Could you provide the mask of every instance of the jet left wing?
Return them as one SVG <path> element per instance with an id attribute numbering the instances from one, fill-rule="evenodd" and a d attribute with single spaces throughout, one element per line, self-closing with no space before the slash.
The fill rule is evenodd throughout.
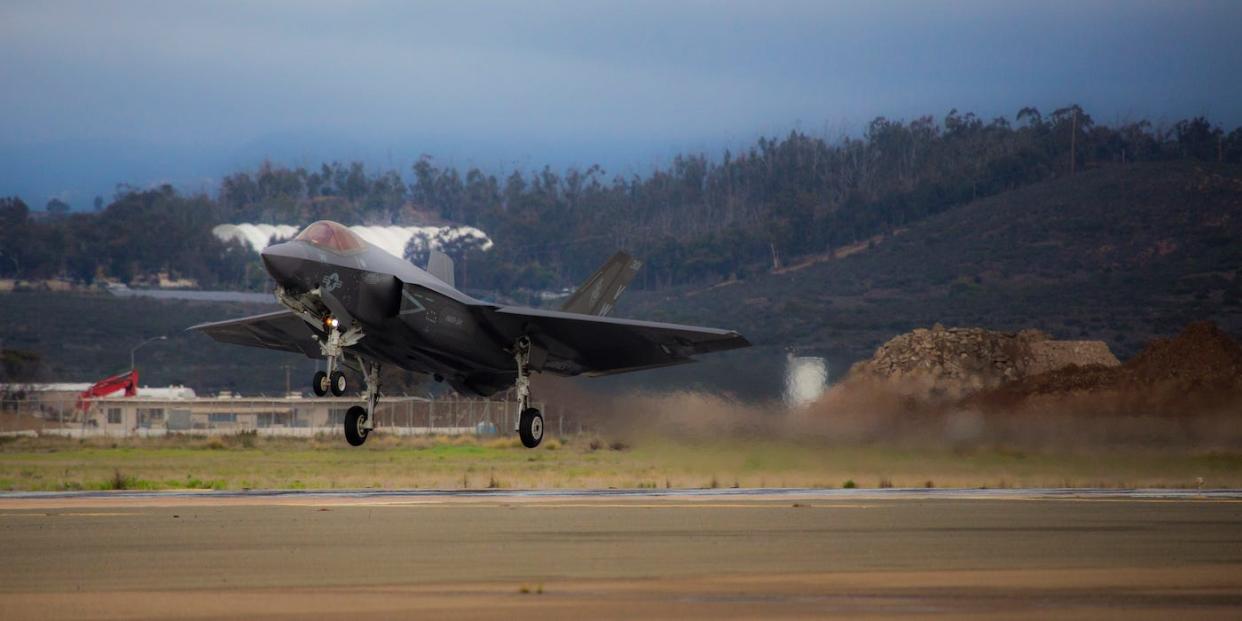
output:
<path id="1" fill-rule="evenodd" d="M 194 325 L 187 329 L 202 332 L 219 342 L 291 352 L 302 353 L 311 358 L 321 358 L 322 354 L 318 342 L 318 336 L 312 327 L 291 311 L 284 310 L 231 320 Z"/>
<path id="2" fill-rule="evenodd" d="M 546 358 L 542 360 L 531 359 L 533 367 L 558 374 L 598 376 L 693 362 L 693 355 L 751 346 L 743 336 L 732 331 L 692 326 L 623 319 L 520 307 L 482 307 L 482 313 L 499 333 L 514 338 L 523 333 L 530 336 Z"/>

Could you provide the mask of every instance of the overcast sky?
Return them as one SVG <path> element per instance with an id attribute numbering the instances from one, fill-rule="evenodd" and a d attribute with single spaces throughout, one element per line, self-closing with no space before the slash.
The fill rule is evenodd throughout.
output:
<path id="1" fill-rule="evenodd" d="M 96 193 L 109 197 L 118 181 L 142 186 L 167 181 L 189 190 L 212 189 L 218 177 L 269 158 L 289 165 L 316 165 L 323 160 L 363 159 L 373 166 L 403 169 L 424 153 L 442 163 L 497 171 L 601 163 L 609 173 L 644 173 L 680 151 L 718 153 L 746 146 L 760 135 L 781 135 L 794 128 L 829 137 L 856 133 L 873 117 L 943 116 L 950 108 L 1012 118 L 1020 107 L 1033 104 L 1045 112 L 1077 101 L 1101 123 L 1142 117 L 1164 122 L 1201 114 L 1226 127 L 1242 126 L 1242 1 L 959 2 L 409 2 L 3 2 L 0 14 L 0 195 L 17 194 L 39 208 L 53 195 L 87 209 Z"/>

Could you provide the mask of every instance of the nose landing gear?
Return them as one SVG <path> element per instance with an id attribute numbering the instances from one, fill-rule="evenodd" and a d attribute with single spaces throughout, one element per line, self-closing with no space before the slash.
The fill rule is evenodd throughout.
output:
<path id="1" fill-rule="evenodd" d="M 331 374 L 321 371 L 316 372 L 312 380 L 312 388 L 314 393 L 320 397 L 326 396 L 329 392 L 335 396 L 343 396 L 348 388 L 348 383 L 346 375 L 342 372 L 338 370 L 334 370 Z M 335 367 L 334 361 L 329 364 Z"/>
<path id="2" fill-rule="evenodd" d="M 326 338 L 320 342 L 320 348 L 327 361 L 327 371 L 317 371 L 312 380 L 312 388 L 315 395 L 321 397 L 326 395 L 330 392 L 335 396 L 343 396 L 348 389 L 347 376 L 338 368 L 340 359 L 344 354 L 344 348 L 356 344 L 364 336 L 360 328 L 356 325 L 342 333 L 337 319 L 329 315 L 322 321 L 327 334 Z"/>

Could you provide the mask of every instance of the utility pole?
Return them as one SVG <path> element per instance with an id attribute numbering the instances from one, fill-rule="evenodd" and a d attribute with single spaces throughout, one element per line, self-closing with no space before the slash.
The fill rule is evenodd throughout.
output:
<path id="1" fill-rule="evenodd" d="M 1218 163 L 1223 162 L 1223 132 L 1218 135 Z"/>
<path id="2" fill-rule="evenodd" d="M 1076 135 L 1077 113 L 1077 107 L 1073 107 L 1072 112 L 1071 141 L 1070 166 L 1070 174 L 1074 176 L 1076 165 Z"/>

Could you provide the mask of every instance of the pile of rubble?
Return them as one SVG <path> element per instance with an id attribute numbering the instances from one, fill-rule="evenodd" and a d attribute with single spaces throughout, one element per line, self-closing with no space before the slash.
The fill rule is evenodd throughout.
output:
<path id="1" fill-rule="evenodd" d="M 1120 363 L 1103 341 L 1058 341 L 1039 331 L 999 332 L 976 328 L 946 328 L 938 324 L 930 329 L 920 329 L 895 337 L 880 347 L 871 359 L 854 365 L 850 376 L 884 380 L 901 387 L 907 392 L 950 398 L 955 398 L 1031 376 L 1069 367 L 1117 367 Z"/>
<path id="2" fill-rule="evenodd" d="M 999 394 L 1017 395 L 1056 394 L 1110 390 L 1135 395 L 1162 388 L 1171 394 L 1200 398 L 1242 390 L 1242 347 L 1210 321 L 1189 324 L 1177 337 L 1153 340 L 1137 355 L 1119 367 L 1101 368 L 1063 368 L 1031 376 L 1007 386 Z"/>
<path id="3" fill-rule="evenodd" d="M 1198 384 L 1216 384 L 1229 385 L 1242 383 L 1242 346 L 1211 321 L 1191 323 L 1176 338 L 1158 339 L 1150 343 L 1136 356 L 1125 364 L 1125 368 L 1136 382 L 1145 383 L 1173 380 L 1177 380 Z"/>

